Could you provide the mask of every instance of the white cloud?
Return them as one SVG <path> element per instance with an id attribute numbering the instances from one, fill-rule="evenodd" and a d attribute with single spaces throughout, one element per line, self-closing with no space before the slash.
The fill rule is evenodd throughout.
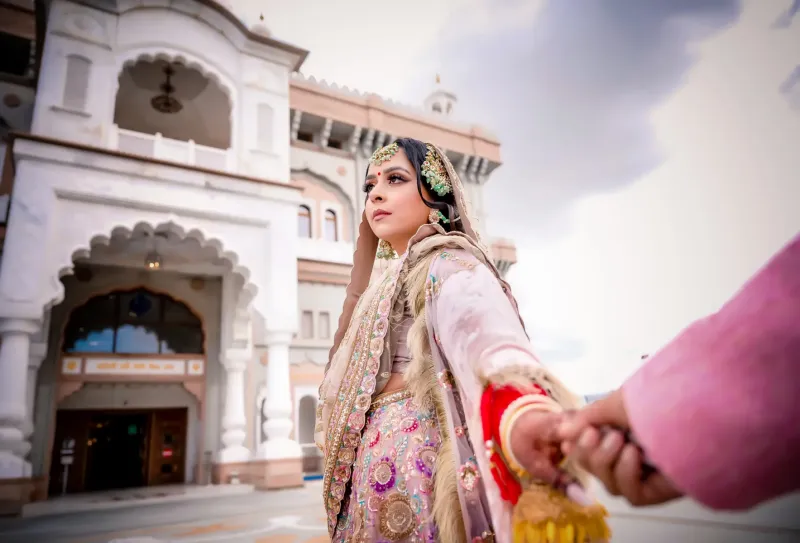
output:
<path id="1" fill-rule="evenodd" d="M 283 0 L 230 0 L 235 13 L 250 26 L 258 22 L 260 13 L 264 15 L 264 23 L 274 36 L 311 51 L 301 70 L 305 74 L 397 100 L 408 100 L 416 94 L 408 87 L 420 70 L 431 72 L 430 83 L 433 87 L 433 73 L 444 68 L 439 59 L 443 42 L 460 36 L 496 32 L 510 26 L 530 24 L 544 0 L 517 0 L 503 7 L 491 6 L 489 0 L 406 0 L 401 3 L 374 2 L 369 0 L 346 0 L 334 2 L 324 2 L 317 0 L 296 0 L 290 4 Z"/>
<path id="2" fill-rule="evenodd" d="M 518 289 L 524 287 L 525 314 L 532 322 L 547 323 L 553 320 L 586 343 L 588 351 L 582 361 L 557 365 L 556 370 L 579 392 L 594 392 L 615 387 L 639 365 L 639 355 L 656 350 L 692 321 L 714 311 L 800 229 L 800 162 L 798 155 L 800 136 L 800 114 L 778 89 L 800 62 L 800 25 L 778 30 L 771 25 L 790 2 L 747 0 L 739 22 L 697 47 L 698 60 L 681 88 L 653 114 L 653 126 L 667 157 L 663 165 L 622 191 L 581 201 L 572 211 L 573 233 L 563 242 L 539 248 L 532 262 L 524 252 L 513 280 Z"/>

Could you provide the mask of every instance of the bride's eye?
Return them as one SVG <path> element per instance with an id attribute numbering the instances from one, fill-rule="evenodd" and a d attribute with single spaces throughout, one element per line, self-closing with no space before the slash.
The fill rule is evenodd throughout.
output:
<path id="1" fill-rule="evenodd" d="M 395 174 L 393 174 L 388 177 L 390 183 L 393 182 L 402 182 L 406 180 L 400 175 L 396 174 Z"/>

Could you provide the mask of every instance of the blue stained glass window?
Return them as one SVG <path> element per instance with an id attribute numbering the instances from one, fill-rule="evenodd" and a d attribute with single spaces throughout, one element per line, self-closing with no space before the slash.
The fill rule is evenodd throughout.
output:
<path id="1" fill-rule="evenodd" d="M 167 354 L 204 354 L 204 333 L 201 320 L 188 306 L 166 295 L 153 293 L 143 288 L 130 291 L 119 291 L 94 297 L 73 311 L 65 329 L 63 348 L 64 353 Z"/>

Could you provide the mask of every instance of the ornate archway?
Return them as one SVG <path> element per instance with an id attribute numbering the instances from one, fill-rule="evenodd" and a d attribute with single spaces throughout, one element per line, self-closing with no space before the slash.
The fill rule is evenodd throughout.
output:
<path id="1" fill-rule="evenodd" d="M 109 247 L 114 239 L 130 239 L 137 235 L 153 236 L 158 233 L 166 233 L 180 240 L 194 240 L 201 248 L 211 250 L 219 260 L 225 263 L 227 269 L 238 278 L 241 287 L 236 298 L 235 307 L 238 313 L 246 312 L 258 291 L 258 287 L 250 280 L 251 274 L 249 268 L 241 264 L 237 251 L 224 248 L 221 238 L 207 237 L 205 233 L 198 228 L 187 229 L 179 225 L 176 220 L 171 219 L 164 222 L 139 221 L 131 226 L 119 225 L 112 228 L 109 234 L 98 234 L 92 237 L 88 243 L 80 243 L 58 256 L 69 261 L 57 264 L 57 284 L 52 285 L 55 289 L 45 301 L 44 306 L 47 310 L 64 300 L 64 287 L 60 279 L 75 272 L 76 261 L 90 260 L 94 249 L 100 247 Z"/>

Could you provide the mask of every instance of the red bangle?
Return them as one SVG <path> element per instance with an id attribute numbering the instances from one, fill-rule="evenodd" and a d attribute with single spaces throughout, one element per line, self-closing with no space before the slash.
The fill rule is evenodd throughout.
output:
<path id="1" fill-rule="evenodd" d="M 490 384 L 485 389 L 481 398 L 481 421 L 486 450 L 491 469 L 492 476 L 497 484 L 502 498 L 516 505 L 522 490 L 520 483 L 516 477 L 512 474 L 503 458 L 499 452 L 501 447 L 500 422 L 505 411 L 512 402 L 527 394 L 548 395 L 540 386 L 533 384 L 529 392 L 521 392 L 518 388 L 511 386 L 497 386 Z"/>

